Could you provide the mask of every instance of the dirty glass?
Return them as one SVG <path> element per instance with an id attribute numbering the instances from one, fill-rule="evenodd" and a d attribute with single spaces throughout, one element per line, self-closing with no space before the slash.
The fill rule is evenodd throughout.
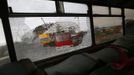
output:
<path id="1" fill-rule="evenodd" d="M 26 58 L 30 58 L 32 61 L 36 61 L 47 58 L 63 54 L 78 50 L 84 48 L 90 47 L 92 43 L 91 41 L 90 22 L 89 18 L 87 17 L 26 17 L 22 18 L 22 17 L 20 18 L 10 18 L 10 23 L 13 36 L 14 43 L 17 56 L 18 59 Z"/>
<path id="2" fill-rule="evenodd" d="M 95 40 L 97 41 L 94 41 L 98 44 L 106 42 L 119 38 L 121 35 L 122 37 L 122 18 L 120 17 L 94 17 L 94 24 L 95 36 Z"/>

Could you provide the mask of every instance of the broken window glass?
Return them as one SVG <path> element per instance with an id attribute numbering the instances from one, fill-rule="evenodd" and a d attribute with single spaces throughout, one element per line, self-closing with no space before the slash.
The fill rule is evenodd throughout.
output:
<path id="1" fill-rule="evenodd" d="M 18 59 L 26 58 L 30 58 L 33 61 L 35 61 L 51 57 L 67 53 L 81 49 L 86 48 L 91 46 L 92 42 L 91 38 L 90 25 L 90 21 L 88 17 L 25 17 L 23 18 L 10 18 L 10 23 L 13 36 L 14 43 L 17 56 Z"/>

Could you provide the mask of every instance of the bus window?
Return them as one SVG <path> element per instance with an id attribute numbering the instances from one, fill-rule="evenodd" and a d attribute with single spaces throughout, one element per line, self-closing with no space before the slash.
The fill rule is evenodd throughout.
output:
<path id="1" fill-rule="evenodd" d="M 10 62 L 10 61 L 8 53 L 8 49 L 6 44 L 5 35 L 3 29 L 2 22 L 0 18 L 0 65 Z"/>
<path id="2" fill-rule="evenodd" d="M 111 8 L 111 14 L 114 15 L 121 15 L 121 9 L 119 8 Z"/>
<path id="3" fill-rule="evenodd" d="M 109 12 L 108 7 L 100 6 L 96 6 L 94 5 L 92 6 L 93 10 L 93 14 L 109 14 Z"/>
<path id="4" fill-rule="evenodd" d="M 125 19 L 134 19 L 134 10 L 130 9 L 125 9 Z"/>
<path id="5" fill-rule="evenodd" d="M 10 23 L 13 36 L 14 43 L 17 56 L 18 59 L 26 58 L 30 58 L 33 61 L 35 61 L 51 57 L 58 55 L 63 54 L 81 49 L 83 48 L 90 47 L 92 43 L 91 40 L 90 24 L 89 20 L 90 21 L 88 17 L 25 17 L 23 18 L 10 18 Z"/>
<path id="6" fill-rule="evenodd" d="M 88 10 L 88 6 L 86 4 L 72 3 L 68 2 L 64 2 L 64 7 L 65 13 L 80 13 L 87 14 Z"/>
<path id="7" fill-rule="evenodd" d="M 106 42 L 119 38 L 122 34 L 122 18 L 120 17 L 94 17 L 94 22 L 95 36 L 96 44 L 98 44 Z"/>
<path id="8" fill-rule="evenodd" d="M 54 1 L 44 0 L 8 0 L 8 6 L 11 7 L 13 12 L 17 12 L 22 13 L 20 12 L 24 13 L 22 12 L 27 13 L 55 13 L 56 12 L 56 8 L 55 3 Z"/>

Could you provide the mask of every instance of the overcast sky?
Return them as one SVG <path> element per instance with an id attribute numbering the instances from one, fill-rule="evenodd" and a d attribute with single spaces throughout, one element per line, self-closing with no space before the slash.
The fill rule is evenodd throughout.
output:
<path id="1" fill-rule="evenodd" d="M 56 12 L 55 2 L 53 1 L 39 0 L 8 0 L 8 5 L 12 7 L 14 13 L 15 12 Z"/>

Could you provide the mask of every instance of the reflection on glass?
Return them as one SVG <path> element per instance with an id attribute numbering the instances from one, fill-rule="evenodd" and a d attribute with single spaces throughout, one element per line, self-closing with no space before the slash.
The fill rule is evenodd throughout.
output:
<path id="1" fill-rule="evenodd" d="M 92 6 L 93 10 L 93 14 L 109 14 L 109 12 L 108 7 L 100 6 Z"/>
<path id="2" fill-rule="evenodd" d="M 85 17 L 31 17 L 29 18 L 25 17 L 23 18 L 10 18 L 11 29 L 12 31 L 17 57 L 19 59 L 25 58 L 29 58 L 35 61 L 58 55 L 74 51 L 91 46 L 91 38 L 89 18 Z"/>
<path id="3" fill-rule="evenodd" d="M 36 12 L 41 13 L 55 13 L 56 11 L 55 2 L 54 1 L 42 0 L 8 0 L 8 3 L 9 7 L 12 7 L 13 12 L 20 12 L 35 13 L 35 12 L 38 13 Z"/>
<path id="4" fill-rule="evenodd" d="M 4 64 L 9 62 L 8 50 L 7 47 L 4 33 L 1 19 L 0 20 L 0 65 Z"/>
<path id="5" fill-rule="evenodd" d="M 82 13 L 86 14 L 88 10 L 88 8 L 86 4 L 73 3 L 65 2 L 64 3 L 64 7 L 65 13 Z"/>
<path id="6" fill-rule="evenodd" d="M 121 9 L 119 8 L 111 8 L 111 14 L 114 15 L 121 15 Z"/>
<path id="7" fill-rule="evenodd" d="M 134 19 L 134 10 L 130 9 L 125 9 L 125 18 L 128 19 Z"/>
<path id="8" fill-rule="evenodd" d="M 94 23 L 95 27 L 94 25 L 95 31 L 95 35 L 96 43 L 98 44 L 106 42 L 119 38 L 122 34 L 122 19 L 119 17 L 95 17 L 94 19 Z"/>

